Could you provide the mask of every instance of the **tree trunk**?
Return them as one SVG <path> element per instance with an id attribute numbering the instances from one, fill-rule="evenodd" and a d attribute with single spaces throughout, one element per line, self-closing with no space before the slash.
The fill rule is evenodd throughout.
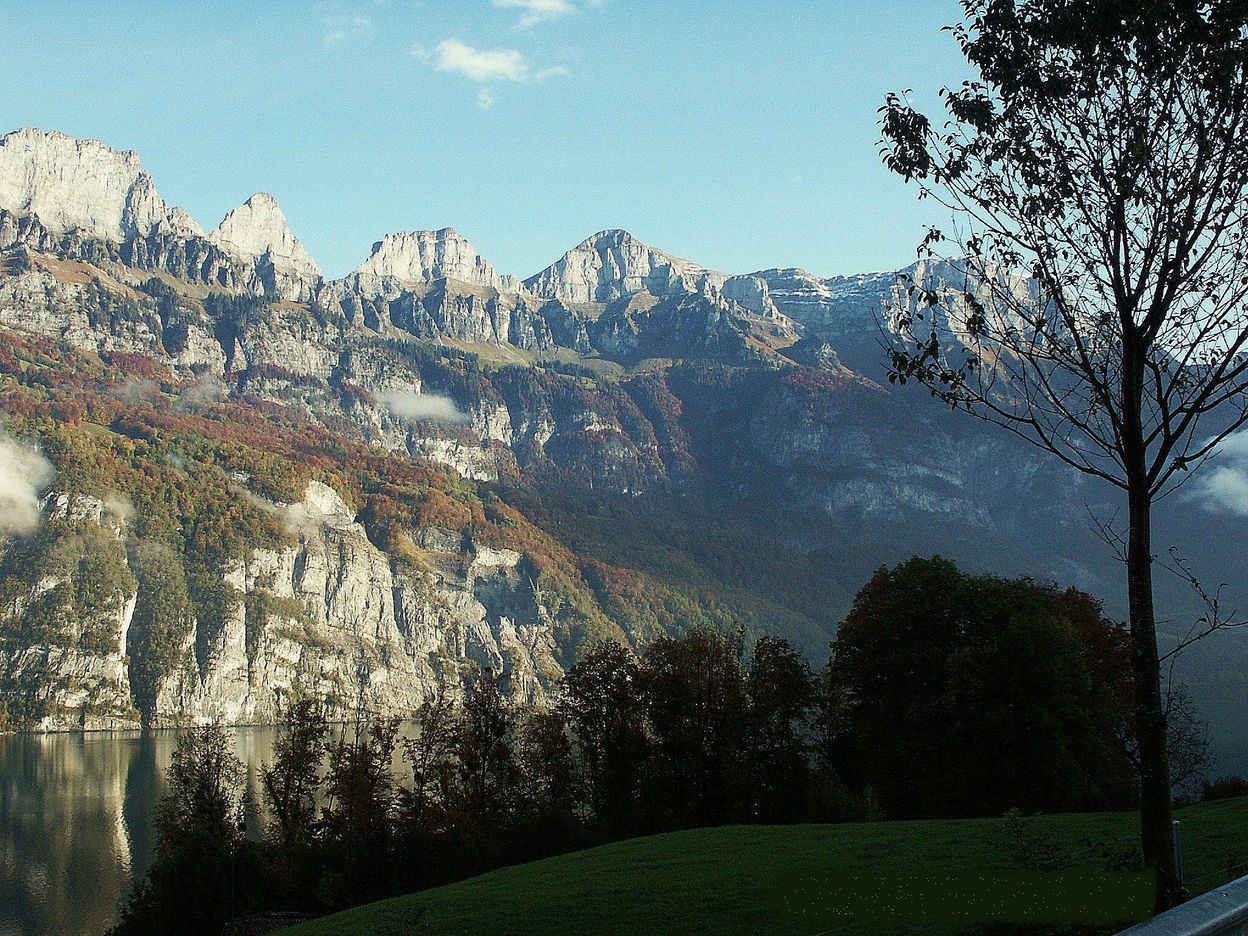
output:
<path id="1" fill-rule="evenodd" d="M 1141 841 L 1146 866 L 1154 869 L 1158 877 L 1157 910 L 1166 909 L 1182 901 L 1186 894 L 1177 878 L 1172 839 L 1172 793 L 1169 778 L 1166 721 L 1160 693 L 1160 670 L 1157 651 L 1152 579 L 1151 526 L 1151 501 L 1146 481 L 1129 489 L 1129 526 L 1127 560 L 1128 599 L 1135 698 L 1136 729 L 1140 770 L 1141 816 Z"/>

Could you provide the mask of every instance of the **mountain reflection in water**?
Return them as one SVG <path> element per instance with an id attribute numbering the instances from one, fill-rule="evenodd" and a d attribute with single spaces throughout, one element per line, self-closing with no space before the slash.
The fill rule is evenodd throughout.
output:
<path id="1" fill-rule="evenodd" d="M 176 744 L 176 731 L 0 736 L 0 936 L 98 936 L 113 923 L 132 882 L 146 872 L 154 852 L 154 808 L 164 789 L 164 774 Z M 247 767 L 248 793 L 258 799 L 260 764 L 271 757 L 275 729 L 255 726 L 236 730 L 236 751 Z"/>

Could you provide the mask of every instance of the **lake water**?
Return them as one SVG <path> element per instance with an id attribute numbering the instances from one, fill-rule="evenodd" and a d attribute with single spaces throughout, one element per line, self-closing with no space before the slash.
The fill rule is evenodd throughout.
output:
<path id="1" fill-rule="evenodd" d="M 154 808 L 164 790 L 164 775 L 176 743 L 176 731 L 0 736 L 0 936 L 98 936 L 115 921 L 117 909 L 133 882 L 145 873 L 154 852 Z M 271 756 L 274 728 L 238 728 L 235 735 L 236 752 L 247 766 L 247 783 L 258 799 L 259 765 Z"/>

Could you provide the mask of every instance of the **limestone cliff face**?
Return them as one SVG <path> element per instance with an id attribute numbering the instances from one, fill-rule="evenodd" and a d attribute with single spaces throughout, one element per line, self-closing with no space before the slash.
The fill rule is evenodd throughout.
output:
<path id="1" fill-rule="evenodd" d="M 201 236 L 202 231 L 183 210 L 169 207 L 158 194 L 150 176 L 140 166 L 138 154 L 111 149 L 98 141 L 77 139 L 58 132 L 24 128 L 0 137 L 0 208 L 36 215 L 49 230 L 59 233 L 76 230 L 88 236 L 116 240 L 162 232 Z"/>
<path id="2" fill-rule="evenodd" d="M 914 272 L 914 265 L 901 271 L 821 278 L 798 268 L 768 269 L 751 275 L 766 284 L 769 298 L 780 311 L 808 331 L 834 343 L 839 349 L 867 339 L 873 357 L 878 358 L 878 323 L 886 318 L 889 305 L 900 296 L 894 291 L 901 279 Z"/>
<path id="3" fill-rule="evenodd" d="M 214 325 L 202 311 L 184 305 L 164 322 L 148 300 L 146 307 L 141 304 L 142 294 L 95 267 L 76 261 L 43 261 L 18 275 L 0 278 L 0 322 L 8 327 L 69 343 L 73 347 L 102 352 L 116 351 L 140 354 L 164 361 L 189 376 L 194 371 L 225 372 L 228 365 L 221 341 L 216 338 Z"/>
<path id="4" fill-rule="evenodd" d="M 276 719 L 290 694 L 307 693 L 326 700 L 334 717 L 349 717 L 360 702 L 406 716 L 442 686 L 457 695 L 475 665 L 502 676 L 512 697 L 529 702 L 544 700 L 548 685 L 561 674 L 549 613 L 519 552 L 478 547 L 459 536 L 432 528 L 420 531 L 420 565 L 385 554 L 372 544 L 348 507 L 332 488 L 313 481 L 300 504 L 265 506 L 288 528 L 289 546 L 255 550 L 222 578 L 235 599 L 224 622 L 192 621 L 168 672 L 161 674 L 151 707 L 144 712 L 132 662 L 142 637 L 133 625 L 139 595 L 123 558 L 114 601 L 92 619 L 64 616 L 59 634 L 21 648 L 0 662 L 7 686 L 37 685 L 41 729 L 132 727 L 140 723 L 181 724 L 218 719 L 233 723 L 267 723 Z M 45 505 L 49 518 L 60 518 L 66 537 L 97 535 L 121 545 L 130 533 L 126 522 L 96 498 L 61 493 Z M 30 618 L 40 599 L 66 583 L 41 575 L 4 612 L 12 623 Z M 98 578 L 74 584 L 98 589 L 105 583 Z"/>
<path id="5" fill-rule="evenodd" d="M 380 332 L 392 331 L 431 341 L 450 339 L 475 344 L 513 347 L 522 350 L 546 350 L 559 343 L 544 310 L 530 297 L 443 278 L 434 282 L 398 287 L 395 281 L 388 281 L 387 293 L 373 296 L 334 284 L 322 293 L 320 299 L 325 304 L 339 309 L 350 322 Z"/>
<path id="6" fill-rule="evenodd" d="M 767 280 L 757 275 L 730 276 L 720 287 L 720 294 L 755 314 L 780 319 L 784 315 L 771 297 Z"/>
<path id="7" fill-rule="evenodd" d="M 403 290 L 444 279 L 448 279 L 475 286 L 487 287 L 503 292 L 516 292 L 520 285 L 514 277 L 499 275 L 487 260 L 481 256 L 467 239 L 449 227 L 435 231 L 399 232 L 385 235 L 382 240 L 374 244 L 371 255 L 348 278 L 351 288 L 362 296 L 394 295 Z"/>
<path id="8" fill-rule="evenodd" d="M 311 299 L 319 283 L 321 273 L 287 225 L 275 197 L 261 192 L 231 212 L 209 236 L 183 209 L 168 206 L 133 152 L 115 150 L 98 141 L 77 139 L 58 132 L 26 128 L 0 137 L 0 209 L 9 219 L 0 223 L 0 248 L 20 244 L 39 251 L 55 250 L 62 257 L 96 262 L 108 260 L 139 270 L 161 272 L 228 291 L 267 295 L 295 301 Z"/>
<path id="9" fill-rule="evenodd" d="M 4 568 L 4 600 L 0 605 L 0 625 L 8 638 L 0 655 L 1 704 L 8 724 L 19 723 L 30 712 L 55 709 L 56 714 L 36 727 L 51 729 L 67 727 L 110 729 L 136 726 L 139 715 L 130 693 L 125 651 L 136 604 L 135 582 L 124 560 L 124 519 L 100 498 L 61 493 L 48 497 L 43 506 L 44 537 L 52 540 L 51 548 L 33 556 L 12 554 L 13 545 L 0 539 L 0 561 Z M 25 633 L 28 639 L 13 639 Z"/>

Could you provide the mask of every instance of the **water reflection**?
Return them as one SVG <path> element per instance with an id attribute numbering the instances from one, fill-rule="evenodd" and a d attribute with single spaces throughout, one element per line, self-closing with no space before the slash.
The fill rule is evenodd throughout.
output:
<path id="1" fill-rule="evenodd" d="M 0 737 L 0 936 L 97 936 L 112 924 L 132 881 L 146 873 L 154 848 L 153 813 L 164 788 L 164 774 L 176 744 L 176 731 Z M 272 756 L 273 728 L 242 728 L 236 732 L 236 751 L 247 767 L 247 788 L 258 796 L 260 763 Z"/>

